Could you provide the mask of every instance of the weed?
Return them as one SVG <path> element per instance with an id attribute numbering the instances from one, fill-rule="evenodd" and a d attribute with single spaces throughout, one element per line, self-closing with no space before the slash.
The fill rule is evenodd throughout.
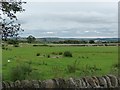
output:
<path id="1" fill-rule="evenodd" d="M 65 57 L 72 57 L 72 53 L 69 51 L 65 51 L 63 55 Z"/>

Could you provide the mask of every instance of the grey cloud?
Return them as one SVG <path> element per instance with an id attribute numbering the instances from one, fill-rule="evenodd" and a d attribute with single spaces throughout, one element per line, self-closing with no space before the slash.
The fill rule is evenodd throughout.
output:
<path id="1" fill-rule="evenodd" d="M 42 37 L 46 36 L 50 36 L 67 37 L 84 37 L 89 36 L 93 37 L 97 35 L 98 36 L 105 37 L 116 36 L 117 32 L 117 12 L 115 11 L 113 11 L 114 10 L 112 5 L 111 3 L 112 9 L 109 7 L 106 7 L 104 6 L 109 4 L 104 4 L 104 5 L 101 9 L 96 6 L 96 5 L 89 8 L 85 8 L 82 10 L 83 5 L 81 4 L 76 3 L 68 5 L 66 2 L 62 8 L 61 4 L 57 3 L 56 6 L 54 3 L 52 7 L 47 4 L 39 4 L 43 6 L 36 5 L 38 6 L 33 6 L 33 10 L 28 7 L 29 11 L 27 14 L 27 11 L 24 15 L 20 16 L 19 14 L 20 22 L 22 23 L 22 27 L 25 29 L 25 33 L 23 33 L 27 35 L 29 34 L 33 34 L 36 36 Z M 37 10 L 39 11 L 35 11 L 35 7 L 39 7 Z M 65 5 L 67 5 L 70 7 L 65 7 Z M 109 11 L 104 11 L 103 9 L 107 10 Z M 111 12 L 110 9 L 113 10 Z M 81 7 L 79 6 L 80 4 L 81 6 Z M 40 11 L 39 9 L 40 7 Z M 79 9 L 80 7 L 80 11 Z M 70 9 L 72 10 L 69 10 Z"/>

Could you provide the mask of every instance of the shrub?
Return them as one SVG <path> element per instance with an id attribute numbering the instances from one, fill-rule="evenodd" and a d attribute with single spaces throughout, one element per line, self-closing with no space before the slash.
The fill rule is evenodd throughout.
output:
<path id="1" fill-rule="evenodd" d="M 120 63 L 116 63 L 111 66 L 110 74 L 116 75 L 120 75 L 120 71 L 119 73 L 120 67 Z"/>
<path id="2" fill-rule="evenodd" d="M 39 45 L 35 45 L 37 44 L 33 45 L 34 47 L 41 46 Z"/>
<path id="3" fill-rule="evenodd" d="M 37 53 L 36 56 L 40 56 L 40 53 Z"/>
<path id="4" fill-rule="evenodd" d="M 9 45 L 6 44 L 2 44 L 2 49 L 7 50 L 8 50 L 7 46 Z"/>
<path id="5" fill-rule="evenodd" d="M 61 75 L 63 71 L 61 67 L 59 66 L 52 66 L 52 71 L 50 72 L 53 72 L 54 78 L 59 78 L 63 75 Z"/>
<path id="6" fill-rule="evenodd" d="M 14 44 L 19 44 L 18 40 L 16 40 L 8 39 L 7 43 L 9 44 L 16 45 Z"/>
<path id="7" fill-rule="evenodd" d="M 63 55 L 65 57 L 72 57 L 72 53 L 69 51 L 65 51 Z"/>
<path id="8" fill-rule="evenodd" d="M 59 55 L 62 55 L 64 53 L 60 52 L 59 51 Z"/>
<path id="9" fill-rule="evenodd" d="M 13 46 L 15 47 L 19 47 L 19 44 L 14 44 Z"/>
<path id="10" fill-rule="evenodd" d="M 2 49 L 5 49 L 5 45 L 3 43 L 2 45 Z"/>
<path id="11" fill-rule="evenodd" d="M 48 58 L 50 58 L 50 55 L 47 55 Z"/>
<path id="12" fill-rule="evenodd" d="M 58 53 L 56 52 L 52 52 L 53 55 L 58 55 Z"/>
<path id="13" fill-rule="evenodd" d="M 75 73 L 76 71 L 76 70 L 80 69 L 76 66 L 79 66 L 79 61 L 78 60 L 74 60 L 76 61 L 70 65 L 67 65 L 67 71 L 70 73 Z"/>
<path id="14" fill-rule="evenodd" d="M 114 64 L 111 66 L 114 68 L 120 69 L 120 64 L 118 63 Z"/>
<path id="15" fill-rule="evenodd" d="M 47 65 L 47 63 L 43 61 L 42 65 Z"/>
<path id="16" fill-rule="evenodd" d="M 93 75 L 91 76 L 95 75 L 98 71 L 101 71 L 101 68 L 99 68 L 95 65 L 91 66 L 90 65 L 86 65 L 85 68 L 83 68 L 80 70 L 82 75 L 84 76 Z"/>
<path id="17" fill-rule="evenodd" d="M 21 64 L 17 66 L 13 68 L 12 67 L 11 76 L 12 81 L 21 80 L 22 80 L 26 79 L 27 75 L 28 77 L 31 71 L 32 73 L 32 69 L 30 65 L 26 64 Z"/>
<path id="18" fill-rule="evenodd" d="M 67 69 L 69 73 L 75 73 L 76 71 L 76 67 L 72 65 L 67 65 Z"/>

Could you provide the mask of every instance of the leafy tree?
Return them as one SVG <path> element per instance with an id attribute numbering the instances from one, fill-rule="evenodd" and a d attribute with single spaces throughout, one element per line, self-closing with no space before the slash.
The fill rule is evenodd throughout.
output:
<path id="1" fill-rule="evenodd" d="M 29 43 L 35 42 L 36 38 L 33 36 L 31 35 L 27 37 L 28 44 Z"/>
<path id="2" fill-rule="evenodd" d="M 94 40 L 90 40 L 89 42 L 90 44 L 94 44 L 95 43 Z"/>
<path id="3" fill-rule="evenodd" d="M 2 0 L 0 3 L 0 22 L 1 20 L 0 24 L 0 28 L 3 30 L 0 30 L 0 34 L 2 35 L 2 40 L 8 41 L 7 40 L 7 38 L 12 37 L 17 37 L 18 36 L 20 31 L 23 31 L 23 29 L 21 29 L 21 25 L 15 21 L 17 21 L 17 18 L 16 13 L 19 12 L 25 11 L 26 10 L 22 8 L 22 4 L 27 2 L 22 2 L 22 0 Z"/>
<path id="4" fill-rule="evenodd" d="M 63 55 L 65 57 L 72 57 L 72 53 L 69 51 L 65 51 Z"/>

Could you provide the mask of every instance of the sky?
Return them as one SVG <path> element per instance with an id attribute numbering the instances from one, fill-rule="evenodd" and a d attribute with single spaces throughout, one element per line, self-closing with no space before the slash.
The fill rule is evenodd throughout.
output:
<path id="1" fill-rule="evenodd" d="M 25 12 L 19 13 L 17 14 L 19 21 L 17 22 L 21 23 L 22 27 L 24 30 L 25 31 L 21 33 L 20 36 L 25 37 L 32 35 L 36 37 L 54 37 L 73 38 L 113 38 L 118 37 L 118 3 L 110 0 L 109 1 L 108 3 L 108 0 L 101 0 L 101 2 L 97 2 L 94 0 L 88 2 L 88 0 L 83 1 L 85 2 L 79 1 L 79 2 L 75 0 L 70 0 L 68 3 L 68 0 L 61 1 L 59 0 L 51 0 L 51 3 L 50 0 L 36 0 L 32 1 L 27 0 L 27 4 L 23 5 L 23 9 L 24 8 L 27 10 Z"/>

